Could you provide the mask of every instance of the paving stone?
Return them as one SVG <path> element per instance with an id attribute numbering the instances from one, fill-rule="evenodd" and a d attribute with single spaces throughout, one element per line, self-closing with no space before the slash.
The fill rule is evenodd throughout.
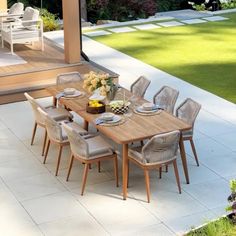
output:
<path id="1" fill-rule="evenodd" d="M 164 27 L 169 27 L 180 26 L 185 25 L 183 23 L 176 21 L 170 21 L 166 22 L 162 22 L 157 24 Z"/>
<path id="2" fill-rule="evenodd" d="M 137 30 L 129 27 L 120 27 L 118 28 L 113 28 L 108 30 L 115 33 L 123 33 L 136 31 Z"/>
<path id="3" fill-rule="evenodd" d="M 191 19 L 187 20 L 183 20 L 180 22 L 187 24 L 193 24 L 206 23 L 206 21 L 201 19 Z"/>
<path id="4" fill-rule="evenodd" d="M 138 25 L 132 26 L 140 30 L 149 30 L 158 28 L 162 28 L 160 26 L 152 24 L 146 24 L 142 25 Z"/>
<path id="5" fill-rule="evenodd" d="M 100 31 L 96 31 L 83 33 L 84 35 L 92 37 L 99 36 L 109 35 L 112 33 L 102 30 Z"/>
<path id="6" fill-rule="evenodd" d="M 208 17 L 202 18 L 205 20 L 214 22 L 215 21 L 221 21 L 230 19 L 225 17 L 219 16 L 211 16 L 213 17 Z"/>

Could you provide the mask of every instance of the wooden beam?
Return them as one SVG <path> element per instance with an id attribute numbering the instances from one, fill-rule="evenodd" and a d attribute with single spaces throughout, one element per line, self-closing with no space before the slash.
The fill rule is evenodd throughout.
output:
<path id="1" fill-rule="evenodd" d="M 76 63 L 80 62 L 81 58 L 81 54 L 80 41 L 81 37 L 80 32 L 80 12 L 79 8 L 80 0 L 64 0 L 62 1 L 63 7 L 63 14 L 64 34 L 64 41 L 65 61 L 68 63 Z"/>
<path id="2" fill-rule="evenodd" d="M 0 9 L 7 9 L 7 0 L 1 0 L 0 3 Z"/>

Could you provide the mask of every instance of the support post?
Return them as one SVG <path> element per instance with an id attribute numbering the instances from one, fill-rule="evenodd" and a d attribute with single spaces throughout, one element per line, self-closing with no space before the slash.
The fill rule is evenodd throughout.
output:
<path id="1" fill-rule="evenodd" d="M 68 64 L 76 63 L 80 62 L 81 58 L 81 40 L 80 33 L 81 35 L 80 28 L 80 12 L 79 8 L 80 0 L 64 0 L 62 1 L 63 7 L 63 14 L 64 34 L 64 44 L 65 62 L 70 63 Z"/>
<path id="2" fill-rule="evenodd" d="M 0 3 L 0 10 L 4 10 L 7 9 L 7 0 L 1 0 Z"/>

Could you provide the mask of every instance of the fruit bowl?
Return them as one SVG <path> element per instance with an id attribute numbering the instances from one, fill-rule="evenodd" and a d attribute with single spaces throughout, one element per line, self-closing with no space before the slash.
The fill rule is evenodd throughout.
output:
<path id="1" fill-rule="evenodd" d="M 89 113 L 94 114 L 99 114 L 105 112 L 106 108 L 105 104 L 103 102 L 95 100 L 91 100 L 91 102 L 90 100 L 86 107 L 86 111 Z"/>
<path id="2" fill-rule="evenodd" d="M 109 104 L 110 107 L 113 112 L 117 114 L 123 114 L 127 112 L 129 108 L 130 104 L 130 102 L 121 100 L 114 100 L 116 101 L 111 101 Z"/>

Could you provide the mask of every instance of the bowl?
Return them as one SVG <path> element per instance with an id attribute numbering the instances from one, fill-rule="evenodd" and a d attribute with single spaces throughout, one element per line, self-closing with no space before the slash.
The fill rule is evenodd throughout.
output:
<path id="1" fill-rule="evenodd" d="M 109 105 L 112 111 L 117 114 L 123 114 L 127 112 L 129 108 L 130 102 L 125 101 L 125 102 L 122 100 L 117 100 L 110 102 Z"/>
<path id="2" fill-rule="evenodd" d="M 114 114 L 110 112 L 105 112 L 107 113 L 103 113 L 100 117 L 100 119 L 105 121 L 109 121 L 113 120 L 114 116 Z"/>
<path id="3" fill-rule="evenodd" d="M 67 95 L 74 95 L 76 91 L 76 89 L 74 88 L 65 88 L 64 90 L 64 94 Z"/>
<path id="4" fill-rule="evenodd" d="M 86 109 L 86 111 L 89 113 L 93 114 L 97 114 L 104 113 L 106 111 L 106 107 L 104 103 L 100 101 L 97 101 L 97 104 L 99 104 L 99 106 L 91 106 L 91 101 L 87 104 Z"/>
<path id="5" fill-rule="evenodd" d="M 142 106 L 143 110 L 149 111 L 153 110 L 156 106 L 155 104 L 151 103 L 144 103 Z"/>

